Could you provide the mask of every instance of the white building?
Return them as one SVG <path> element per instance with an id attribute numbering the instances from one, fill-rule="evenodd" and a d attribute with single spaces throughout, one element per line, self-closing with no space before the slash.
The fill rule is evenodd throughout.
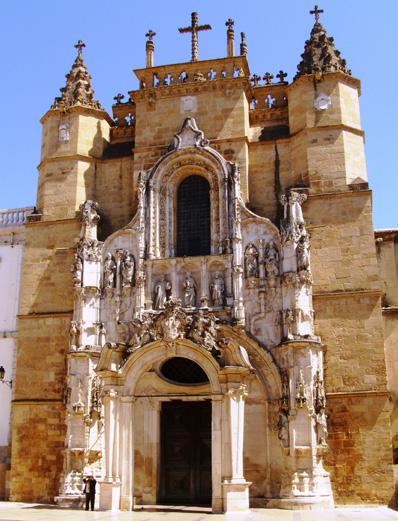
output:
<path id="1" fill-rule="evenodd" d="M 8 496 L 7 476 L 10 464 L 10 420 L 12 393 L 12 383 L 14 372 L 16 350 L 15 349 L 17 332 L 16 327 L 16 316 L 18 311 L 20 276 L 24 239 L 24 225 L 26 221 L 26 216 L 33 211 L 32 207 L 0 211 L 0 367 L 4 368 L 4 378 L 0 387 L 0 499 L 4 499 Z"/>

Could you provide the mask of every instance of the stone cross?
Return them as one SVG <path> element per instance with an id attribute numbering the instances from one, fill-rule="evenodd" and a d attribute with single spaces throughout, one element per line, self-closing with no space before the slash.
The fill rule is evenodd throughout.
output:
<path id="1" fill-rule="evenodd" d="M 152 29 L 149 29 L 145 36 L 147 37 L 149 41 L 153 41 L 153 37 L 156 36 L 156 32 L 152 31 Z"/>
<path id="2" fill-rule="evenodd" d="M 124 99 L 125 96 L 123 94 L 119 93 L 113 98 L 115 100 L 117 105 L 121 104 L 121 100 Z"/>
<path id="3" fill-rule="evenodd" d="M 254 86 L 258 86 L 259 82 L 261 79 L 261 77 L 256 74 L 253 74 L 252 78 L 251 79 L 252 83 L 253 81 Z"/>
<path id="4" fill-rule="evenodd" d="M 78 41 L 74 46 L 78 51 L 78 56 L 81 57 L 82 57 L 82 51 L 85 46 L 86 46 L 84 42 L 82 40 L 78 40 Z"/>
<path id="5" fill-rule="evenodd" d="M 191 15 L 191 26 L 183 28 L 178 29 L 180 33 L 185 33 L 189 32 L 192 33 L 192 57 L 191 61 L 194 62 L 198 61 L 199 57 L 198 42 L 198 32 L 201 31 L 211 30 L 212 29 L 211 25 L 207 24 L 203 25 L 198 25 L 198 13 L 194 12 Z"/>
<path id="6" fill-rule="evenodd" d="M 275 76 L 279 79 L 279 83 L 288 83 L 283 79 L 287 77 L 287 73 L 283 72 L 285 71 L 280 70 L 278 74 Z"/>
<path id="7" fill-rule="evenodd" d="M 319 23 L 320 16 L 319 15 L 325 12 L 324 11 L 324 10 L 318 8 L 318 5 L 315 5 L 314 10 L 312 10 L 311 9 L 310 14 L 315 16 L 315 19 L 316 23 Z"/>
<path id="8" fill-rule="evenodd" d="M 233 29 L 234 23 L 235 23 L 233 19 L 229 18 L 225 23 L 225 25 L 226 25 L 228 29 Z"/>
<path id="9" fill-rule="evenodd" d="M 274 76 L 268 72 L 267 71 L 263 77 L 263 82 L 264 80 L 266 84 L 271 84 L 272 82 L 272 78 L 273 80 Z"/>

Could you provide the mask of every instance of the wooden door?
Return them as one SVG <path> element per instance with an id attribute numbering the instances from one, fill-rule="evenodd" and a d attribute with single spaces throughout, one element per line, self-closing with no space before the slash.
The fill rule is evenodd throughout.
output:
<path id="1" fill-rule="evenodd" d="M 211 401 L 194 402 L 188 401 L 172 401 L 162 404 L 161 423 L 161 453 L 160 476 L 160 493 L 159 502 L 171 504 L 211 505 Z"/>

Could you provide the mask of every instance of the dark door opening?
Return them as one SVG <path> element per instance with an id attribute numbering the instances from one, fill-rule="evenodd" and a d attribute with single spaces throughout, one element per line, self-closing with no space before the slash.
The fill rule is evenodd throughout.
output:
<path id="1" fill-rule="evenodd" d="M 172 401 L 163 403 L 161 414 L 161 448 L 160 471 L 160 485 L 159 502 L 164 504 L 187 505 L 210 505 L 212 492 L 211 477 L 211 401 L 194 402 L 188 401 Z"/>

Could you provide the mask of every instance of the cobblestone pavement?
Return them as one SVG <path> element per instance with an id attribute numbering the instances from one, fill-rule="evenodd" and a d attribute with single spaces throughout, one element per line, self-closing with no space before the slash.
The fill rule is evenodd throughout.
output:
<path id="1" fill-rule="evenodd" d="M 0 521 L 7 521 L 87 521 L 203 521 L 333 521 L 379 521 L 398 520 L 398 513 L 386 507 L 361 507 L 339 508 L 332 510 L 292 511 L 273 509 L 252 509 L 249 513 L 241 514 L 212 515 L 208 509 L 202 508 L 192 508 L 170 507 L 162 509 L 161 507 L 153 508 L 147 507 L 143 510 L 132 512 L 121 512 L 117 513 L 96 511 L 90 512 L 75 510 L 65 510 L 49 505 L 20 503 L 0 502 Z"/>

